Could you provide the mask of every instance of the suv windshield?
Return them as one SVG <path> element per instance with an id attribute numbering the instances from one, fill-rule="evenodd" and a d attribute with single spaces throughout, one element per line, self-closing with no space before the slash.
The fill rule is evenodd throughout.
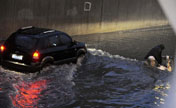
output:
<path id="1" fill-rule="evenodd" d="M 19 35 L 18 34 L 15 38 L 15 43 L 17 46 L 18 47 L 29 50 L 30 49 L 34 48 L 35 45 L 37 41 L 37 39 L 29 36 Z"/>

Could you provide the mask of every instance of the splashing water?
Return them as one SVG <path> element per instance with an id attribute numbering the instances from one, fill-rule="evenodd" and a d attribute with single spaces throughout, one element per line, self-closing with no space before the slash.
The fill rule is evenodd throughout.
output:
<path id="1" fill-rule="evenodd" d="M 163 95 L 168 87 L 167 80 L 169 73 L 170 72 L 158 70 L 157 68 L 151 68 L 144 65 L 142 61 L 140 61 L 133 59 L 125 58 L 118 55 L 112 55 L 107 52 L 91 48 L 88 49 L 89 54 L 86 57 L 86 62 L 82 64 L 82 67 L 78 69 L 78 74 L 77 79 L 74 80 L 76 84 L 76 93 L 78 100 L 73 104 L 67 107 L 75 107 L 73 108 L 82 107 L 104 107 L 117 108 L 115 107 L 124 108 L 152 108 L 156 106 L 161 104 Z"/>
<path id="2" fill-rule="evenodd" d="M 84 57 L 80 57 L 77 64 L 66 64 L 57 66 L 53 65 L 43 69 L 40 74 L 35 73 L 29 74 L 25 74 L 17 72 L 4 69 L 0 67 L 0 83 L 1 87 L 0 92 L 0 97 L 4 99 L 0 105 L 6 107 L 40 108 L 50 108 L 57 107 L 61 108 L 70 107 L 74 108 L 83 107 L 104 107 L 117 108 L 115 107 L 124 108 L 151 108 L 161 103 L 165 89 L 169 86 L 167 81 L 169 73 L 165 71 L 161 71 L 157 69 L 150 68 L 144 65 L 142 61 L 137 60 L 123 57 L 118 55 L 111 55 L 110 53 L 92 48 L 88 48 L 88 54 Z"/>
<path id="3" fill-rule="evenodd" d="M 27 108 L 48 108 L 60 106 L 68 103 L 71 102 L 74 97 L 74 93 L 72 87 L 74 86 L 73 77 L 74 74 L 77 69 L 77 65 L 71 64 L 64 64 L 66 65 L 54 66 L 50 66 L 43 69 L 40 74 L 33 73 L 31 74 L 25 74 L 17 72 L 4 69 L 0 66 L 0 73 L 1 73 L 0 77 L 1 81 L 0 85 L 2 86 L 2 92 L 0 93 L 4 93 L 7 95 L 6 96 L 10 97 L 11 103 L 10 107 Z M 8 105 L 4 106 L 7 107 L 7 106 Z M 7 89 L 8 91 L 5 90 Z"/>

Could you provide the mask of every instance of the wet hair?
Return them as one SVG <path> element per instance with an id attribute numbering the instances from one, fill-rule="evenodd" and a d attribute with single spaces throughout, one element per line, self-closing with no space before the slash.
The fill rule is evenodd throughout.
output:
<path id="1" fill-rule="evenodd" d="M 163 51 L 165 48 L 166 47 L 162 44 L 160 44 L 159 46 Z"/>

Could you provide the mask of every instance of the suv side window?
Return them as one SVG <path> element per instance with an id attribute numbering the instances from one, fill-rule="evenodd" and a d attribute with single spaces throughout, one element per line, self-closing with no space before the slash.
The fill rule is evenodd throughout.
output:
<path id="1" fill-rule="evenodd" d="M 63 45 L 70 44 L 72 41 L 71 37 L 70 37 L 66 34 L 62 33 L 64 34 L 60 34 L 60 40 Z"/>
<path id="2" fill-rule="evenodd" d="M 59 46 L 57 45 L 61 42 L 59 42 L 59 38 L 58 35 L 56 35 L 48 37 L 48 47 L 54 47 Z"/>
<path id="3" fill-rule="evenodd" d="M 45 48 L 55 47 L 61 45 L 61 43 L 58 35 L 52 35 L 54 36 L 49 36 L 45 38 L 43 38 L 41 44 L 42 44 L 41 49 L 47 49 Z"/>

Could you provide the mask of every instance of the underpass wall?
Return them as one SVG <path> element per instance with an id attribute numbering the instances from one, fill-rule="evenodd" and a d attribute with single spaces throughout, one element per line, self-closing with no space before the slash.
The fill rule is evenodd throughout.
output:
<path id="1" fill-rule="evenodd" d="M 17 29 L 23 26 L 31 26 L 29 25 L 41 27 L 51 28 L 63 31 L 68 33 L 71 35 L 76 35 L 96 33 L 117 31 L 142 28 L 156 26 L 168 25 L 168 22 L 161 9 L 157 1 L 158 0 L 0 0 L 0 11 L 1 15 L 0 20 L 0 37 L 5 38 Z M 91 3 L 90 11 L 86 11 L 85 8 L 90 6 L 89 3 Z M 86 5 L 85 7 L 85 2 L 90 2 Z"/>

